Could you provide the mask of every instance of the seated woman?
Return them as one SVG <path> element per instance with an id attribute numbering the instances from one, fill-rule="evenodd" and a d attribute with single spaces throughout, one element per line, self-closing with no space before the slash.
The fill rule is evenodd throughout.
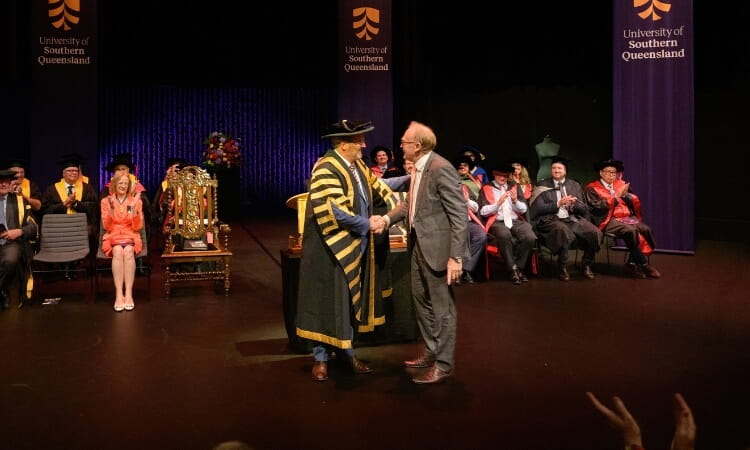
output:
<path id="1" fill-rule="evenodd" d="M 515 171 L 511 174 L 511 178 L 518 185 L 519 193 L 523 195 L 523 201 L 528 204 L 532 194 L 533 186 L 525 162 L 517 158 L 512 161 L 512 167 Z"/>
<path id="2" fill-rule="evenodd" d="M 134 309 L 134 302 L 132 294 L 136 268 L 135 257 L 142 249 L 142 242 L 139 231 L 144 226 L 144 222 L 141 199 L 137 196 L 130 195 L 132 187 L 132 181 L 127 174 L 121 173 L 116 175 L 111 179 L 110 195 L 102 199 L 100 203 L 102 226 L 105 232 L 102 238 L 102 250 L 107 256 L 112 258 L 112 271 L 115 288 L 115 299 L 114 308 L 117 312 Z"/>

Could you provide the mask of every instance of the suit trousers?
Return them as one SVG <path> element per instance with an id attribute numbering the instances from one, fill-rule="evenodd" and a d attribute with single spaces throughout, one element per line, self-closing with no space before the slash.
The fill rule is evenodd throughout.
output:
<path id="1" fill-rule="evenodd" d="M 653 247 L 653 239 L 652 232 L 649 226 L 642 222 L 634 224 L 628 224 L 612 219 L 605 228 L 605 231 L 614 235 L 619 238 L 623 239 L 627 247 L 631 254 L 631 261 L 640 265 L 647 263 L 647 259 L 639 247 L 639 234 L 643 236 L 649 244 Z"/>
<path id="2" fill-rule="evenodd" d="M 23 245 L 21 242 L 8 240 L 4 245 L 0 246 L 0 290 L 6 290 L 9 284 L 11 284 L 15 276 L 19 273 L 20 265 L 22 261 L 23 251 Z"/>
<path id="3" fill-rule="evenodd" d="M 425 346 L 425 353 L 436 357 L 436 364 L 441 370 L 449 372 L 453 370 L 457 323 L 457 316 L 453 288 L 446 283 L 447 271 L 433 271 L 423 256 L 416 233 L 411 233 L 410 238 L 414 240 L 411 257 L 411 275 L 412 297 L 418 324 Z"/>
<path id="4" fill-rule="evenodd" d="M 527 261 L 536 240 L 536 236 L 531 225 L 527 222 L 516 219 L 513 222 L 513 227 L 509 230 L 503 222 L 495 222 L 490 228 L 489 232 L 495 236 L 498 248 L 503 256 L 508 271 L 512 270 L 515 264 L 519 270 L 524 270 Z M 514 237 L 517 243 L 514 250 Z"/>
<path id="5" fill-rule="evenodd" d="M 482 226 L 473 221 L 469 221 L 467 225 L 469 246 L 469 258 L 463 262 L 463 269 L 469 272 L 473 272 L 482 256 L 486 246 L 487 240 L 487 235 Z"/>

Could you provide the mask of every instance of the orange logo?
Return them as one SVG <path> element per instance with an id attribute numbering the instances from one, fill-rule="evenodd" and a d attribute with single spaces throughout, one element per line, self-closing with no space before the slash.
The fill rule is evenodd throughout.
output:
<path id="1" fill-rule="evenodd" d="M 49 17 L 53 26 L 58 29 L 62 28 L 67 31 L 72 29 L 72 27 L 78 23 L 80 19 L 80 0 L 48 0 L 49 5 L 48 14 Z"/>
<path id="2" fill-rule="evenodd" d="M 379 35 L 380 12 L 378 9 L 367 7 L 353 8 L 353 27 L 355 34 L 359 39 L 372 40 L 374 36 Z"/>
<path id="3" fill-rule="evenodd" d="M 644 5 L 649 4 L 645 9 L 641 10 L 638 14 L 642 19 L 646 20 L 650 16 L 652 21 L 657 21 L 662 18 L 657 12 L 666 13 L 670 11 L 672 5 L 658 0 L 633 0 L 633 4 L 636 9 Z"/>

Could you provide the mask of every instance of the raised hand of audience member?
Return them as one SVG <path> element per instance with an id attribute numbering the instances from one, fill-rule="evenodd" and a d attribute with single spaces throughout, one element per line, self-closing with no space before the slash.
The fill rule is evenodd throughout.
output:
<path id="1" fill-rule="evenodd" d="M 670 450 L 693 450 L 696 436 L 696 427 L 691 410 L 687 403 L 680 393 L 675 393 L 674 398 L 675 432 L 671 443 Z"/>
<path id="2" fill-rule="evenodd" d="M 641 432 L 638 424 L 627 409 L 623 401 L 617 396 L 613 396 L 614 411 L 604 405 L 590 392 L 585 393 L 596 409 L 600 411 L 608 420 L 611 425 L 620 431 L 626 449 L 642 447 L 642 441 Z"/>

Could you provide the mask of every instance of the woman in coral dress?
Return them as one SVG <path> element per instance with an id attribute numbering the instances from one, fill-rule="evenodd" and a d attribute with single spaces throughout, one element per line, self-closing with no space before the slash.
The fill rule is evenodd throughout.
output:
<path id="1" fill-rule="evenodd" d="M 101 211 L 102 225 L 105 232 L 102 239 L 102 250 L 107 256 L 112 258 L 112 271 L 115 288 L 115 299 L 114 308 L 117 312 L 134 309 L 134 302 L 132 293 L 135 275 L 135 257 L 142 249 L 142 242 L 139 231 L 144 225 L 142 203 L 139 196 L 134 195 L 132 182 L 126 174 L 118 174 L 113 177 L 110 186 L 111 194 L 102 199 L 100 205 Z"/>

